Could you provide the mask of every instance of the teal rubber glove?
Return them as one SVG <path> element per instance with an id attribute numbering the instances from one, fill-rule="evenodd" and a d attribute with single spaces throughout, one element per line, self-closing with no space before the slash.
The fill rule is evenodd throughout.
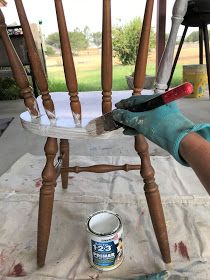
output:
<path id="1" fill-rule="evenodd" d="M 169 152 L 177 161 L 183 165 L 189 166 L 179 154 L 179 147 L 180 143 L 185 136 L 190 132 L 195 132 L 210 142 L 210 124 L 195 124 L 190 120 L 185 117 L 180 111 L 175 102 L 170 103 L 149 111 L 135 113 L 128 111 L 135 104 L 142 103 L 153 98 L 158 95 L 153 95 L 151 96 L 134 96 L 127 99 L 123 100 L 116 104 L 117 109 L 113 110 L 113 116 L 114 120 L 124 125 L 125 130 L 124 131 L 124 135 L 134 135 L 143 134 L 147 138 L 153 142 Z"/>

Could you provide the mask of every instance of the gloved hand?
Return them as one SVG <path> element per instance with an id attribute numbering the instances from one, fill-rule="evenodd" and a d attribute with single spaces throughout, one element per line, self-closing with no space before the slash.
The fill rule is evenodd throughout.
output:
<path id="1" fill-rule="evenodd" d="M 177 161 L 183 165 L 189 166 L 180 155 L 179 152 L 179 146 L 182 139 L 190 132 L 195 132 L 210 142 L 210 124 L 195 124 L 190 120 L 185 117 L 180 111 L 175 102 L 172 102 L 168 104 L 149 111 L 142 112 L 136 113 L 130 112 L 129 109 L 135 104 L 143 103 L 148 100 L 157 96 L 156 94 L 151 96 L 133 96 L 127 99 L 121 101 L 116 104 L 117 109 L 113 111 L 113 116 L 114 120 L 124 125 L 125 128 L 124 133 L 126 135 L 132 135 L 143 134 L 147 138 L 169 152 Z"/>

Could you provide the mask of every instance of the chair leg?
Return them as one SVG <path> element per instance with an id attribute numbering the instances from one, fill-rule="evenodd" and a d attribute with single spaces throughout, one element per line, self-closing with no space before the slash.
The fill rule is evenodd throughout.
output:
<path id="1" fill-rule="evenodd" d="M 38 97 L 39 95 L 38 89 L 36 83 L 34 75 L 32 71 L 32 69 L 30 72 L 33 86 L 33 90 L 35 97 Z"/>
<path id="2" fill-rule="evenodd" d="M 148 206 L 153 226 L 162 257 L 165 263 L 171 263 L 170 251 L 166 226 L 162 205 L 158 188 L 155 182 L 154 174 L 154 170 L 151 165 L 148 149 L 148 145 L 143 135 L 139 135 L 135 137 L 135 148 L 137 152 L 141 159 L 141 170 L 140 172 L 145 184 L 144 188 Z"/>
<path id="3" fill-rule="evenodd" d="M 54 161 L 56 154 L 58 150 L 57 139 L 48 137 L 46 142 L 44 150 L 45 150 L 46 160 L 46 164 L 43 170 L 42 175 L 43 182 L 40 191 L 39 207 L 38 224 L 37 250 L 37 263 L 39 267 L 44 266 L 50 232 L 51 223 L 53 206 L 54 196 L 54 191 L 56 184 L 56 171 L 54 165 Z"/>
<path id="4" fill-rule="evenodd" d="M 205 25 L 203 26 L 204 40 L 205 47 L 206 61 L 207 73 L 208 79 L 209 95 L 209 99 L 210 97 L 210 55 L 209 42 L 209 38 L 207 25 Z"/>
<path id="5" fill-rule="evenodd" d="M 63 154 L 62 161 L 62 167 L 69 167 L 69 141 L 66 139 L 61 139 L 60 142 L 60 152 L 62 156 Z M 61 175 L 62 185 L 63 189 L 67 189 L 68 185 L 68 172 L 62 172 L 61 170 Z"/>
<path id="6" fill-rule="evenodd" d="M 173 76 L 176 66 L 177 62 L 179 58 L 180 53 L 183 45 L 184 41 L 188 28 L 188 26 L 185 26 L 185 28 L 183 32 L 182 37 L 180 41 L 178 49 L 175 57 L 171 71 L 171 73 L 167 84 L 168 88 L 167 89 L 169 89 L 169 87 L 170 87 Z"/>

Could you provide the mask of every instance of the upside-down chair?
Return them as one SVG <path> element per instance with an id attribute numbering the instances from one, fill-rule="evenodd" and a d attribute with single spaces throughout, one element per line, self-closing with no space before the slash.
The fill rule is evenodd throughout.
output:
<path id="1" fill-rule="evenodd" d="M 62 182 L 62 186 L 65 190 L 68 185 L 68 172 L 93 172 L 97 173 L 108 172 L 116 170 L 139 170 L 144 180 L 144 188 L 149 210 L 155 233 L 163 259 L 166 264 L 171 262 L 166 226 L 160 197 L 157 184 L 155 183 L 154 170 L 151 165 L 148 149 L 148 145 L 143 135 L 139 135 L 135 137 L 135 148 L 141 160 L 141 165 L 133 165 L 115 166 L 103 164 L 95 166 L 83 167 L 75 167 L 69 166 L 69 139 L 81 139 L 84 141 L 89 137 L 85 129 L 85 125 L 92 119 L 112 110 L 112 104 L 123 98 L 129 97 L 129 93 L 123 95 L 116 92 L 112 94 L 112 46 L 111 23 L 111 0 L 103 0 L 102 47 L 102 63 L 101 67 L 102 81 L 102 95 L 100 92 L 92 94 L 85 92 L 78 94 L 77 81 L 71 48 L 62 4 L 62 0 L 55 0 L 55 6 L 59 31 L 65 76 L 68 93 L 49 93 L 47 80 L 44 73 L 35 45 L 24 8 L 22 0 L 15 0 L 16 6 L 26 43 L 28 51 L 30 62 L 32 66 L 36 82 L 41 94 L 36 100 L 34 96 L 32 89 L 29 85 L 26 74 L 8 36 L 3 14 L 0 14 L 0 34 L 4 42 L 16 82 L 21 89 L 27 111 L 22 113 L 20 116 L 23 127 L 29 131 L 36 134 L 47 138 L 44 149 L 46 157 L 46 164 L 42 173 L 42 186 L 40 190 L 38 224 L 37 259 L 38 266 L 42 267 L 44 265 L 49 239 L 55 188 L 56 184 L 56 180 L 61 174 Z M 135 68 L 133 95 L 139 95 L 143 89 L 147 60 L 150 31 L 154 0 L 146 0 L 145 13 Z M 58 152 L 58 139 L 60 139 L 60 146 L 58 158 L 56 165 L 54 162 Z M 85 100 L 90 99 L 89 104 L 93 104 L 86 106 Z M 121 138 L 121 135 L 116 136 Z"/>

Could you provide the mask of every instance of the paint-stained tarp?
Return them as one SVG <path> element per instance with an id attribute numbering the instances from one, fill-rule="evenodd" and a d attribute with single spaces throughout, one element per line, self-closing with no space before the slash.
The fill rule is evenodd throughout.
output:
<path id="1" fill-rule="evenodd" d="M 193 280 L 210 279 L 210 199 L 191 169 L 181 166 L 170 157 L 152 157 L 152 163 L 156 171 L 156 179 L 161 193 L 167 226 L 173 263 L 169 268 L 162 261 L 150 219 L 143 189 L 143 183 L 138 171 L 109 173 L 96 175 L 91 173 L 69 174 L 69 187 L 67 191 L 62 191 L 60 179 L 56 188 L 55 199 L 51 232 L 45 268 L 37 269 L 36 264 L 36 242 L 39 189 L 41 184 L 40 174 L 45 162 L 44 158 L 26 154 L 15 163 L 8 172 L 0 177 L 0 274 L 3 279 L 12 279 L 18 276 L 34 280 L 41 279 L 45 280 L 66 279 L 130 279 L 142 275 L 169 269 L 171 275 L 169 279 L 188 279 Z M 87 217 L 94 212 L 103 209 L 109 209 L 121 215 L 124 227 L 125 259 L 122 265 L 116 270 L 102 273 L 90 267 L 87 255 L 86 224 Z M 98 163 L 123 164 L 128 162 L 139 163 L 138 157 L 98 157 L 94 159 L 80 156 L 71 156 L 71 164 L 84 166 Z"/>

